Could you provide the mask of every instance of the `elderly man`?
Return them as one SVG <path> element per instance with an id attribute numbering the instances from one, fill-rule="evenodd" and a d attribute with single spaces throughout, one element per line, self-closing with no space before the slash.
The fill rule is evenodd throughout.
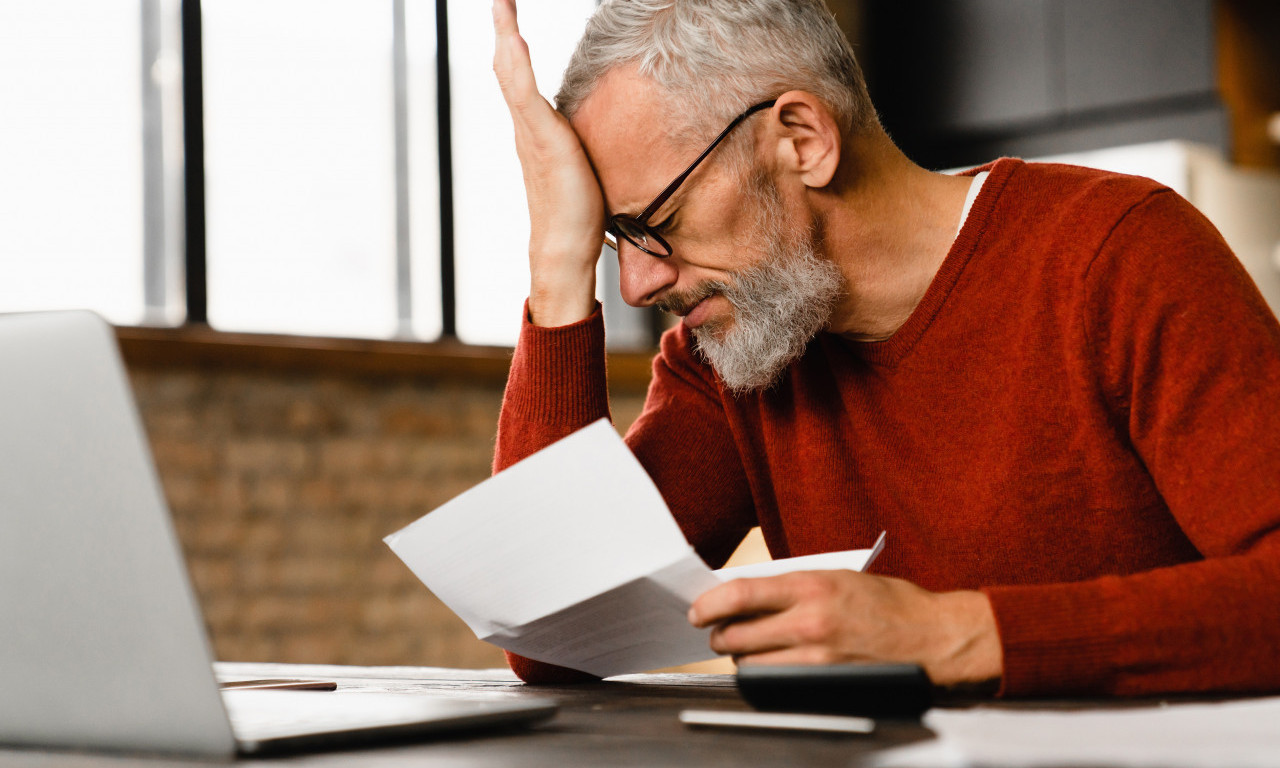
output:
<path id="1" fill-rule="evenodd" d="M 596 264 L 606 234 L 616 244 L 624 300 L 678 314 L 684 321 L 663 336 L 644 411 L 625 437 L 701 557 L 717 567 L 756 524 L 775 558 L 866 546 L 884 528 L 890 545 L 872 573 L 814 572 L 731 582 L 702 595 L 689 614 L 694 625 L 713 627 L 711 647 L 744 663 L 917 661 L 938 685 L 986 684 L 1006 695 L 1280 689 L 1280 336 L 1280 326 L 1216 231 L 1180 197 L 1148 180 L 1007 158 L 958 177 L 927 172 L 903 157 L 880 127 L 852 52 L 820 0 L 605 0 L 588 24 L 553 108 L 538 95 L 512 0 L 495 0 L 496 72 L 510 110 L 529 199 L 531 289 L 500 420 L 495 466 L 500 469 L 607 413 L 603 321 L 594 297 Z M 512 667 L 529 682 L 573 680 L 569 671 L 513 656 Z"/>

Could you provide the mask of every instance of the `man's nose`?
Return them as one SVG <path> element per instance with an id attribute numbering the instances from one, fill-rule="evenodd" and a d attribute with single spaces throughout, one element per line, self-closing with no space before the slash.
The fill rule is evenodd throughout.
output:
<path id="1" fill-rule="evenodd" d="M 621 295 L 627 304 L 638 307 L 650 306 L 660 299 L 663 292 L 676 284 L 679 276 L 677 267 L 670 258 L 660 258 L 646 253 L 619 237 L 618 252 Z"/>

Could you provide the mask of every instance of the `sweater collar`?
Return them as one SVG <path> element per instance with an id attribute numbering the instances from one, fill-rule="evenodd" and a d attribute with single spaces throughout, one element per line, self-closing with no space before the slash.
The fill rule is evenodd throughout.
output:
<path id="1" fill-rule="evenodd" d="M 985 181 L 947 255 L 918 305 L 902 326 L 887 340 L 871 342 L 840 340 L 868 363 L 879 366 L 892 367 L 901 362 L 927 331 L 943 308 L 986 231 L 1005 185 L 1012 174 L 1023 165 L 1023 161 L 1012 158 L 1002 158 L 989 164 L 963 172 L 959 175 L 972 176 L 984 171 L 990 174 Z"/>

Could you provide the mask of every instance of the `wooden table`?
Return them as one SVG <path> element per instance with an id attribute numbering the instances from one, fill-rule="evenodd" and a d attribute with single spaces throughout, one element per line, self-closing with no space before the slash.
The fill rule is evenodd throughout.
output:
<path id="1" fill-rule="evenodd" d="M 358 667 L 219 663 L 216 670 L 222 679 L 299 677 L 335 680 L 341 689 L 468 695 L 483 692 L 506 697 L 550 697 L 560 702 L 560 711 L 554 719 L 531 728 L 338 752 L 319 752 L 254 762 L 286 762 L 302 765 L 416 766 L 555 768 L 567 766 L 724 766 L 734 768 L 764 768 L 768 766 L 857 766 L 884 748 L 932 738 L 932 733 L 918 723 L 879 722 L 875 735 L 823 735 L 808 733 L 773 733 L 687 728 L 676 719 L 679 711 L 686 708 L 748 710 L 735 691 L 732 675 L 636 675 L 593 684 L 560 687 L 524 686 L 506 670 L 462 670 L 422 667 Z M 63 766 L 92 768 L 142 764 L 151 768 L 209 763 L 139 756 L 85 754 L 32 750 L 0 750 L 0 768 Z"/>

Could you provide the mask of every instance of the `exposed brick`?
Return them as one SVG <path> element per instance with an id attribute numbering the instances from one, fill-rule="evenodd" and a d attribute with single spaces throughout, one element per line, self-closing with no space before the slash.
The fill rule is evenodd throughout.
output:
<path id="1" fill-rule="evenodd" d="M 336 403 L 320 402 L 313 398 L 293 400 L 282 411 L 284 428 L 290 435 L 309 436 L 333 434 L 341 430 L 344 421 L 340 410 Z"/>
<path id="2" fill-rule="evenodd" d="M 353 636 L 340 628 L 336 631 L 327 633 L 310 633 L 298 632 L 282 635 L 279 639 L 280 654 L 284 657 L 295 659 L 299 663 L 345 663 L 329 661 L 343 658 L 349 654 L 351 647 L 354 643 Z"/>
<path id="3" fill-rule="evenodd" d="M 344 650 L 344 656 L 360 658 L 381 658 L 401 660 L 375 663 L 406 664 L 419 664 L 422 657 L 420 638 L 408 632 L 389 630 L 384 631 L 372 630 L 355 635 Z"/>
<path id="4" fill-rule="evenodd" d="M 256 437 L 251 437 L 246 439 L 233 439 L 226 445 L 226 463 L 229 471 L 253 475 L 268 475 L 272 474 L 299 475 L 307 470 L 311 456 L 306 444 L 297 440 L 284 440 Z"/>
<path id="5" fill-rule="evenodd" d="M 190 558 L 189 569 L 194 587 L 201 593 L 209 595 L 228 594 L 238 586 L 238 569 L 235 559 L 229 555 L 219 556 L 199 556 Z"/>
<path id="6" fill-rule="evenodd" d="M 197 432 L 200 427 L 199 421 L 195 413 L 183 410 L 173 410 L 162 408 L 144 411 L 144 422 L 149 430 L 154 433 L 169 434 L 191 434 Z"/>
<path id="7" fill-rule="evenodd" d="M 361 475 L 363 476 L 345 478 L 338 486 L 338 509 L 361 512 L 385 508 L 388 504 L 386 488 L 386 478 L 373 475 Z"/>
<path id="8" fill-rule="evenodd" d="M 385 490 L 387 507 L 396 510 L 406 510 L 419 516 L 428 513 L 436 504 L 436 498 L 429 484 L 418 478 L 412 477 L 398 477 L 387 481 Z"/>
<path id="9" fill-rule="evenodd" d="M 268 518 L 262 519 L 255 518 L 243 521 L 240 526 L 239 544 L 246 556 L 259 557 L 274 557 L 279 553 L 291 532 L 291 528 L 281 521 Z"/>
<path id="10" fill-rule="evenodd" d="M 378 415 L 382 431 L 389 435 L 403 435 L 407 434 L 432 436 L 450 433 L 458 427 L 458 419 L 456 415 L 443 410 L 423 408 L 420 403 L 394 403 L 385 407 Z"/>
<path id="11" fill-rule="evenodd" d="M 180 518 L 180 523 L 177 527 L 187 552 L 192 556 L 198 558 L 208 557 L 214 560 L 221 561 L 226 555 L 242 551 L 245 546 L 245 528 L 241 520 L 208 514 L 196 517 L 188 516 Z"/>
<path id="12" fill-rule="evenodd" d="M 324 509 L 336 508 L 339 497 L 339 485 L 335 479 L 323 474 L 315 477 L 301 477 L 296 480 L 297 504 L 299 510 L 305 511 L 319 508 Z"/>
<path id="13" fill-rule="evenodd" d="M 161 473 L 164 494 L 171 509 L 176 513 L 208 506 L 208 481 L 204 478 L 178 471 L 167 463 L 158 463 L 158 468 Z"/>
<path id="14" fill-rule="evenodd" d="M 465 667 L 501 666 L 502 652 L 478 640 L 384 545 L 381 539 L 488 477 L 502 388 L 428 382 L 356 380 L 345 377 L 149 370 L 131 375 L 166 494 L 218 658 L 229 660 L 363 664 L 434 664 Z M 614 399 L 615 420 L 621 429 L 639 412 L 641 397 Z"/>
<path id="15" fill-rule="evenodd" d="M 280 636 L 276 634 L 251 632 L 228 635 L 214 640 L 214 648 L 217 659 L 231 661 L 253 661 L 272 662 L 282 658 Z"/>
<path id="16" fill-rule="evenodd" d="M 210 628 L 215 640 L 220 636 L 232 634 L 239 630 L 243 620 L 243 606 L 233 592 L 206 589 L 197 584 L 197 588 L 201 594 L 201 606 L 206 622 Z"/>
<path id="17" fill-rule="evenodd" d="M 189 475 L 204 477 L 213 475 L 218 468 L 219 453 L 215 445 L 189 438 L 167 438 L 154 441 L 152 447 L 159 470 L 164 474 Z"/>
<path id="18" fill-rule="evenodd" d="M 373 473 L 391 476 L 404 471 L 407 462 L 404 447 L 394 442 L 381 441 L 375 434 L 356 437 L 348 437 L 324 441 L 319 447 L 320 472 L 332 475 L 366 475 Z"/>
<path id="19" fill-rule="evenodd" d="M 247 602 L 242 606 L 243 618 L 243 625 L 246 629 L 269 633 L 310 626 L 323 623 L 321 611 L 317 610 L 318 602 L 299 595 L 271 594 Z"/>
<path id="20" fill-rule="evenodd" d="M 380 632 L 402 628 L 406 626 L 404 606 L 404 601 L 394 599 L 392 595 L 370 597 L 363 602 L 359 617 L 360 628 L 365 631 L 375 631 Z"/>
<path id="21" fill-rule="evenodd" d="M 363 574 L 363 579 L 370 587 L 372 591 L 384 591 L 412 580 L 416 583 L 416 579 L 406 565 L 387 548 L 385 554 L 375 557 Z"/>
<path id="22" fill-rule="evenodd" d="M 343 517 L 328 515 L 297 519 L 297 523 L 281 541 L 280 551 L 292 557 L 304 557 L 320 563 L 328 563 L 343 558 L 350 558 L 364 554 L 368 544 L 355 538 L 360 533 L 354 526 L 342 524 Z"/>
<path id="23" fill-rule="evenodd" d="M 299 484 L 296 477 L 281 475 L 251 475 L 243 481 L 244 495 L 243 501 L 246 511 L 262 515 L 291 516 L 295 514 L 299 492 Z"/>

